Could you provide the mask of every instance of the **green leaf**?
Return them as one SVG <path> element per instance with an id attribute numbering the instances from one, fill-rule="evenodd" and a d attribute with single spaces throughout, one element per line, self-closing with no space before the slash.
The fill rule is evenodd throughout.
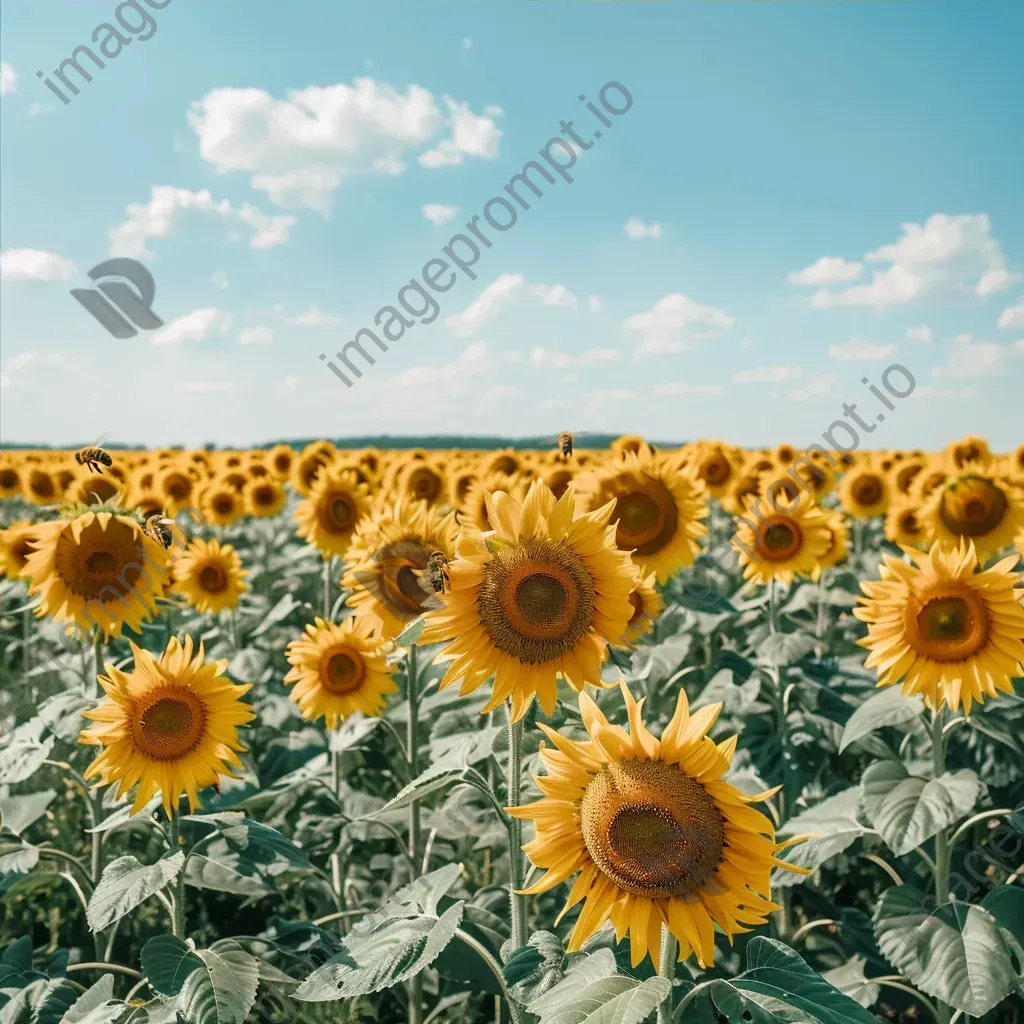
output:
<path id="1" fill-rule="evenodd" d="M 185 815 L 180 819 L 185 822 L 211 825 L 218 829 L 230 847 L 254 863 L 270 864 L 279 858 L 297 866 L 310 867 L 309 859 L 291 840 L 278 831 L 234 810 L 202 815 Z"/>
<path id="2" fill-rule="evenodd" d="M 178 996 L 177 1009 L 189 1024 L 243 1024 L 255 1001 L 259 979 L 258 962 L 235 941 L 228 939 L 216 943 L 210 949 L 197 951 L 196 956 L 202 963 L 202 968 L 194 970 L 188 977 Z"/>
<path id="3" fill-rule="evenodd" d="M 779 830 L 780 835 L 790 836 L 812 833 L 817 835 L 783 851 L 784 860 L 796 865 L 815 869 L 845 850 L 857 839 L 874 831 L 861 823 L 857 815 L 861 796 L 859 787 L 852 787 L 825 800 L 806 811 L 786 821 Z M 782 886 L 794 886 L 802 883 L 808 876 L 778 869 L 773 873 L 772 884 Z"/>
<path id="4" fill-rule="evenodd" d="M 760 689 L 760 680 L 756 674 L 752 674 L 741 684 L 735 684 L 732 669 L 721 669 L 711 679 L 690 707 L 695 708 L 711 703 L 722 702 L 726 713 L 742 715 L 758 700 Z"/>
<path id="5" fill-rule="evenodd" d="M 881 987 L 867 978 L 865 973 L 866 959 L 860 956 L 855 956 L 845 964 L 822 973 L 823 978 L 840 991 L 857 1001 L 862 1007 L 869 1008 L 877 1001 Z"/>
<path id="6" fill-rule="evenodd" d="M 897 856 L 904 856 L 927 840 L 969 813 L 975 806 L 985 787 L 973 771 L 966 769 L 928 780 L 910 775 L 901 762 L 883 761 L 872 765 L 865 771 L 862 781 L 864 809 L 869 820 Z"/>
<path id="7" fill-rule="evenodd" d="M 45 726 L 59 738 L 68 741 L 76 741 L 82 729 L 90 724 L 82 718 L 82 711 L 94 706 L 95 701 L 77 692 L 63 692 L 50 697 L 40 706 L 39 716 Z"/>
<path id="8" fill-rule="evenodd" d="M 528 943 L 513 952 L 503 966 L 503 975 L 514 999 L 523 1005 L 538 999 L 564 978 L 563 966 L 566 956 L 561 941 L 555 934 L 545 931 L 539 931 L 531 935 Z M 611 972 L 615 972 L 613 958 Z"/>
<path id="9" fill-rule="evenodd" d="M 22 782 L 30 778 L 48 757 L 56 740 L 51 736 L 41 742 L 37 736 L 33 736 L 33 732 L 38 733 L 41 727 L 39 722 L 40 728 L 26 731 L 24 725 L 16 730 L 9 745 L 0 751 L 0 784 L 12 784 Z"/>
<path id="10" fill-rule="evenodd" d="M 114 978 L 112 974 L 105 974 L 96 983 L 75 999 L 59 1019 L 61 1024 L 97 1024 L 114 1020 L 123 1013 L 126 1004 L 113 998 Z M 41 1012 L 38 1024 L 44 1024 Z"/>
<path id="11" fill-rule="evenodd" d="M 1017 988 L 1020 976 L 1014 966 L 1011 948 L 995 916 L 983 907 L 958 902 L 936 905 L 935 899 L 907 885 L 889 887 L 878 902 L 874 914 L 875 932 L 880 948 L 891 964 L 923 992 L 976 1017 L 981 1017 Z"/>
<path id="12" fill-rule="evenodd" d="M 4 786 L 0 792 L 0 825 L 15 835 L 19 835 L 43 815 L 56 795 L 54 790 L 45 790 L 33 793 L 21 794 L 14 797 L 10 796 L 8 787 Z"/>
<path id="13" fill-rule="evenodd" d="M 687 997 L 722 1014 L 730 1021 L 748 1021 L 754 1024 L 781 1024 L 786 1021 L 804 1024 L 877 1024 L 876 1018 L 857 1002 L 832 985 L 803 961 L 792 949 L 775 940 L 756 935 L 746 947 L 747 969 L 735 979 L 711 981 L 698 986 Z"/>
<path id="14" fill-rule="evenodd" d="M 758 662 L 777 669 L 799 661 L 814 649 L 814 639 L 803 633 L 780 633 L 769 634 L 762 640 L 757 650 Z"/>
<path id="15" fill-rule="evenodd" d="M 261 635 L 274 625 L 286 619 L 291 612 L 301 604 L 290 593 L 286 593 L 270 610 L 259 625 L 247 635 L 250 640 Z"/>
<path id="16" fill-rule="evenodd" d="M 194 853 L 189 856 L 185 869 L 185 883 L 193 888 L 225 892 L 257 898 L 268 895 L 270 891 L 256 871 L 256 866 L 237 853 L 229 853 L 209 856 Z"/>
<path id="17" fill-rule="evenodd" d="M 101 931 L 121 918 L 174 879 L 184 864 L 184 854 L 180 850 L 171 856 L 164 857 L 152 865 L 141 864 L 134 856 L 128 855 L 120 857 L 108 864 L 89 901 L 87 915 L 89 927 L 94 931 Z"/>
<path id="18" fill-rule="evenodd" d="M 404 628 L 396 637 L 394 643 L 398 646 L 409 647 L 416 643 L 424 630 L 425 624 L 424 618 L 421 616 Z"/>
<path id="19" fill-rule="evenodd" d="M 39 848 L 25 843 L 21 848 L 0 856 L 0 886 L 7 885 L 14 879 L 4 879 L 8 875 L 23 875 L 29 873 L 39 861 L 40 857 Z"/>
<path id="20" fill-rule="evenodd" d="M 899 686 L 889 686 L 868 697 L 853 713 L 845 725 L 839 747 L 840 754 L 853 743 L 879 729 L 889 726 L 899 727 L 921 718 L 924 708 L 923 699 L 918 696 L 904 697 Z"/>
<path id="21" fill-rule="evenodd" d="M 175 936 L 161 935 L 150 939 L 143 948 L 141 955 L 142 969 L 154 991 L 167 996 L 177 996 L 191 972 L 204 966 L 202 959 L 184 942 Z"/>

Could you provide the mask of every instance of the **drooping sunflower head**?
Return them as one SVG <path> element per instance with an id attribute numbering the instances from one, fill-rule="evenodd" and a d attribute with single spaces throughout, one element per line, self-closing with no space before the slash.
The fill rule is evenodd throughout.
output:
<path id="1" fill-rule="evenodd" d="M 346 558 L 347 572 L 340 583 L 353 591 L 347 602 L 359 616 L 367 616 L 382 637 L 391 640 L 431 605 L 431 591 L 422 577 L 432 553 L 439 552 L 449 559 L 454 556 L 457 527 L 454 515 L 441 515 L 423 502 L 410 503 L 399 501 L 364 519 L 357 528 Z"/>
<path id="2" fill-rule="evenodd" d="M 534 820 L 537 838 L 523 847 L 532 863 L 546 872 L 526 893 L 546 892 L 577 874 L 563 912 L 584 902 L 566 948 L 576 950 L 610 918 L 619 940 L 629 933 L 632 965 L 638 966 L 649 952 L 657 964 L 664 925 L 678 941 L 680 962 L 694 952 L 701 967 L 714 965 L 716 923 L 729 938 L 765 921 L 778 906 L 770 899 L 770 875 L 774 867 L 802 872 L 776 857 L 792 841 L 776 843 L 771 820 L 748 805 L 767 799 L 775 790 L 748 797 L 723 780 L 735 749 L 736 737 L 717 744 L 707 735 L 722 708 L 718 703 L 691 713 L 685 692 L 680 689 L 675 713 L 659 739 L 651 734 L 642 720 L 643 701 L 637 702 L 622 684 L 630 731 L 610 723 L 588 694 L 580 694 L 579 705 L 588 739 L 575 741 L 539 724 L 556 749 L 541 747 L 541 758 L 549 774 L 534 778 L 544 798 L 532 804 L 507 809 L 512 816 Z"/>
<path id="3" fill-rule="evenodd" d="M 628 453 L 596 472 L 586 472 L 579 477 L 579 490 L 588 510 L 594 510 L 614 501 L 611 522 L 616 526 L 616 544 L 620 549 L 631 552 L 633 561 L 643 574 L 655 572 L 659 583 L 664 583 L 682 567 L 692 564 L 698 550 L 698 540 L 708 533 L 703 521 L 707 516 L 707 491 L 699 479 L 682 471 L 677 459 L 654 455 L 645 445 L 636 454 Z"/>
<path id="4" fill-rule="evenodd" d="M 651 573 L 647 578 L 638 580 L 629 597 L 632 608 L 632 614 L 623 637 L 627 643 L 634 644 L 645 634 L 652 632 L 656 620 L 664 608 L 664 601 L 656 588 L 656 573 Z"/>
<path id="5" fill-rule="evenodd" d="M 859 519 L 869 519 L 885 514 L 892 498 L 892 486 L 885 470 L 873 461 L 866 460 L 857 464 L 844 475 L 839 485 L 838 494 L 843 508 L 851 517 Z"/>
<path id="6" fill-rule="evenodd" d="M 858 642 L 871 651 L 864 666 L 879 670 L 879 687 L 901 682 L 904 695 L 920 694 L 934 710 L 944 703 L 955 711 L 962 705 L 968 715 L 973 703 L 997 696 L 998 692 L 1013 693 L 1013 678 L 1024 672 L 1024 589 L 1018 589 L 1022 575 L 1012 571 L 1017 559 L 1015 554 L 980 572 L 974 543 L 963 541 L 956 549 L 944 548 L 937 541 L 928 552 L 904 549 L 911 562 L 885 555 L 878 581 L 861 581 L 862 603 L 853 614 L 868 625 L 868 635 Z"/>
<path id="7" fill-rule="evenodd" d="M 124 624 L 138 633 L 142 622 L 155 614 L 157 600 L 163 596 L 168 585 L 167 551 L 148 537 L 135 517 L 106 511 L 86 511 L 69 518 L 38 524 L 35 551 L 30 554 L 22 574 L 30 580 L 29 593 L 42 595 L 36 615 L 53 617 L 57 622 L 73 621 L 84 635 L 97 625 L 106 638 L 120 635 Z"/>
<path id="8" fill-rule="evenodd" d="M 244 513 L 245 507 L 243 496 L 230 480 L 222 476 L 210 481 L 201 491 L 200 508 L 208 523 L 220 526 L 228 526 L 238 521 Z"/>
<path id="9" fill-rule="evenodd" d="M 173 593 L 179 595 L 200 612 L 214 614 L 237 606 L 240 596 L 247 588 L 245 578 L 248 573 L 243 567 L 237 551 L 230 544 L 222 544 L 216 539 L 208 541 L 196 538 L 190 541 L 186 551 L 180 555 L 173 567 Z"/>
<path id="10" fill-rule="evenodd" d="M 319 618 L 307 626 L 303 638 L 288 643 L 287 656 L 291 669 L 283 679 L 286 685 L 296 684 L 290 695 L 306 720 L 324 719 L 328 728 L 333 729 L 354 712 L 359 711 L 368 716 L 379 716 L 384 708 L 386 695 L 398 690 L 387 669 L 387 652 L 390 645 L 374 633 L 371 621 L 365 617 L 350 617 L 341 624 L 327 623 Z"/>
<path id="11" fill-rule="evenodd" d="M 135 667 L 128 674 L 108 664 L 99 681 L 107 694 L 95 708 L 82 713 L 95 724 L 81 732 L 80 742 L 104 748 L 86 770 L 86 778 L 98 778 L 101 786 L 118 783 L 118 798 L 139 785 L 131 813 L 137 813 L 159 792 L 168 817 L 177 809 L 181 795 L 186 794 L 193 812 L 201 806 L 198 791 L 216 783 L 221 775 L 233 776 L 232 766 L 241 765 L 236 752 L 244 750 L 238 739 L 238 728 L 255 718 L 251 707 L 241 699 L 252 684 L 238 685 L 225 678 L 226 660 L 206 664 L 202 642 L 194 658 L 192 638 L 186 635 L 184 646 L 173 636 L 159 658 L 131 643 Z"/>
<path id="12" fill-rule="evenodd" d="M 818 578 L 822 568 L 822 560 L 830 549 L 832 538 L 828 518 L 821 509 L 812 505 L 806 499 L 800 503 L 790 506 L 783 512 L 770 508 L 759 511 L 758 503 L 748 503 L 746 516 L 740 519 L 732 543 L 739 554 L 739 561 L 746 579 L 765 584 L 774 579 L 788 584 L 796 577 Z"/>
<path id="13" fill-rule="evenodd" d="M 326 556 L 337 555 L 345 558 L 358 526 L 370 515 L 371 505 L 368 487 L 360 482 L 353 471 L 332 466 L 325 469 L 317 479 L 307 498 L 296 507 L 294 517 L 298 526 L 297 534 Z"/>
<path id="14" fill-rule="evenodd" d="M 465 522 L 460 532 L 454 560 L 449 564 L 450 589 L 443 609 L 429 613 L 420 642 L 449 641 L 438 659 L 451 662 L 440 686 L 461 682 L 463 694 L 473 691 L 494 674 L 494 688 L 485 712 L 511 697 L 513 720 L 523 717 L 536 693 L 546 714 L 553 713 L 558 675 L 579 691 L 588 682 L 601 685 L 600 664 L 606 653 L 606 643 L 620 643 L 633 611 L 629 598 L 637 576 L 628 554 L 616 548 L 611 502 L 596 511 L 575 516 L 575 487 L 570 486 L 558 501 L 542 482 L 534 480 L 522 505 L 502 490 L 488 496 L 492 530 L 485 533 Z"/>
<path id="15" fill-rule="evenodd" d="M 37 536 L 36 526 L 26 520 L 14 523 L 4 530 L 0 530 L 0 573 L 13 580 L 20 577 L 26 566 L 29 555 L 33 552 Z"/>
<path id="16" fill-rule="evenodd" d="M 921 510 L 919 505 L 907 498 L 893 503 L 886 514 L 885 527 L 885 535 L 888 540 L 903 547 L 921 547 L 926 545 L 928 540 L 928 532 L 921 520 Z"/>
<path id="17" fill-rule="evenodd" d="M 920 512 L 930 538 L 948 547 L 957 547 L 962 540 L 971 540 L 982 560 L 1012 544 L 1016 535 L 1024 526 L 1024 496 L 1005 478 L 985 474 L 978 465 L 968 465 L 965 470 L 950 477 L 934 491 Z"/>

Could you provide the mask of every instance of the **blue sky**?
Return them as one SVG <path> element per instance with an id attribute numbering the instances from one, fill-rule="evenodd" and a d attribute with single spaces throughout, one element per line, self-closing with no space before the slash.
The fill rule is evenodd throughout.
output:
<path id="1" fill-rule="evenodd" d="M 148 444 L 249 444 L 282 437 L 392 433 L 554 434 L 560 430 L 637 432 L 656 439 L 719 437 L 742 445 L 811 444 L 851 400 L 879 408 L 867 390 L 894 361 L 910 369 L 917 386 L 864 444 L 936 447 L 971 431 L 1004 451 L 1024 440 L 1020 407 L 1024 367 L 1024 138 L 1019 131 L 1021 4 L 831 3 L 360 3 L 176 0 L 150 13 L 158 28 L 149 40 L 135 38 L 65 105 L 39 81 L 115 14 L 115 2 L 6 0 L 2 28 L 0 435 L 5 442 L 84 443 L 99 437 Z M 558 181 L 479 257 L 475 282 L 460 272 L 432 324 L 416 324 L 348 390 L 318 358 L 336 352 L 398 292 L 569 119 L 586 139 L 600 126 L 577 97 L 593 101 L 608 80 L 625 84 L 634 102 L 575 163 L 573 184 Z M 85 272 L 113 254 L 141 259 L 157 280 L 154 308 L 166 327 L 125 340 L 112 339 L 67 293 L 89 283 Z"/>

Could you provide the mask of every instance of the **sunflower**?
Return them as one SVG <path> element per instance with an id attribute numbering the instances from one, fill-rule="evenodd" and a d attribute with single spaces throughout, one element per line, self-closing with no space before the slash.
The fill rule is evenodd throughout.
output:
<path id="1" fill-rule="evenodd" d="M 1024 526 L 1024 497 L 1004 478 L 991 476 L 983 472 L 978 464 L 971 464 L 964 471 L 948 478 L 941 487 L 937 488 L 922 508 L 921 516 L 931 540 L 938 541 L 948 547 L 956 547 L 963 538 L 972 541 L 981 560 L 1012 545 L 1017 534 Z"/>
<path id="2" fill-rule="evenodd" d="M 822 571 L 833 568 L 847 559 L 849 552 L 849 529 L 845 517 L 836 509 L 825 513 L 826 519 L 825 525 L 829 535 L 828 546 L 823 554 L 819 556 L 818 561 Z"/>
<path id="3" fill-rule="evenodd" d="M 452 514 L 442 516 L 422 502 L 399 502 L 361 520 L 347 555 L 348 570 L 340 585 L 353 591 L 347 603 L 359 616 L 368 616 L 384 639 L 392 639 L 425 610 L 429 602 L 428 594 L 420 579 L 432 552 L 439 551 L 449 559 L 454 556 L 457 525 Z"/>
<path id="4" fill-rule="evenodd" d="M 332 462 L 334 458 L 333 445 L 328 450 L 317 444 L 311 444 L 306 446 L 298 457 L 294 458 L 290 473 L 290 481 L 292 488 L 305 497 L 309 496 L 312 490 L 314 482 L 321 470 Z"/>
<path id="5" fill-rule="evenodd" d="M 72 504 L 87 505 L 102 505 L 111 502 L 117 498 L 122 489 L 122 485 L 115 479 L 106 474 L 101 475 L 85 470 L 78 470 L 66 489 L 65 499 Z"/>
<path id="6" fill-rule="evenodd" d="M 253 517 L 268 517 L 276 515 L 284 507 L 287 497 L 287 493 L 284 486 L 276 479 L 268 475 L 251 479 L 243 490 L 244 503 L 246 512 Z"/>
<path id="7" fill-rule="evenodd" d="M 392 494 L 401 499 L 426 501 L 429 505 L 441 506 L 448 503 L 448 483 L 446 474 L 442 467 L 432 459 L 423 458 L 410 461 L 400 466 L 394 478 L 386 488 L 386 493 Z"/>
<path id="8" fill-rule="evenodd" d="M 476 479 L 471 486 L 465 500 L 459 508 L 459 522 L 468 522 L 484 533 L 493 528 L 489 518 L 488 496 L 500 490 L 510 494 L 520 501 L 525 493 L 525 486 L 514 477 L 507 477 L 499 473 L 492 473 L 487 476 Z"/>
<path id="9" fill-rule="evenodd" d="M 664 583 L 682 567 L 691 565 L 698 551 L 698 540 L 708 532 L 702 521 L 707 515 L 707 498 L 704 486 L 695 478 L 684 473 L 676 460 L 654 454 L 644 445 L 638 452 L 625 454 L 605 469 L 579 476 L 579 490 L 590 511 L 614 501 L 611 521 L 616 527 L 616 543 L 619 548 L 631 552 L 633 561 L 644 575 L 655 571 L 659 583 Z"/>
<path id="10" fill-rule="evenodd" d="M 82 731 L 79 742 L 104 747 L 85 772 L 86 779 L 98 777 L 100 787 L 118 782 L 118 799 L 138 783 L 132 814 L 139 812 L 158 791 L 168 817 L 177 810 L 181 794 L 187 794 L 192 812 L 201 807 L 198 790 L 217 783 L 220 775 L 235 777 L 230 767 L 242 765 L 235 752 L 243 750 L 236 731 L 255 717 L 252 708 L 241 700 L 252 684 L 238 685 L 223 677 L 228 661 L 205 662 L 202 642 L 194 659 L 192 637 L 186 636 L 184 646 L 173 636 L 160 658 L 132 643 L 134 669 L 128 674 L 108 664 L 99 681 L 106 693 L 97 707 L 82 713 L 95 724 Z"/>
<path id="11" fill-rule="evenodd" d="M 341 470 L 332 466 L 319 475 L 308 497 L 297 506 L 294 513 L 298 535 L 314 546 L 325 556 L 337 555 L 345 558 L 357 527 L 369 515 L 371 506 L 368 489 L 351 470 Z"/>
<path id="12" fill-rule="evenodd" d="M 654 622 L 664 609 L 664 601 L 655 588 L 656 574 L 652 572 L 648 577 L 639 580 L 629 596 L 632 612 L 624 637 L 626 642 L 632 644 L 637 642 L 644 634 L 652 632 Z"/>
<path id="13" fill-rule="evenodd" d="M 297 684 L 290 695 L 307 721 L 323 717 L 328 728 L 333 729 L 354 712 L 359 711 L 368 716 L 380 716 L 385 705 L 385 695 L 398 690 L 388 671 L 386 657 L 390 645 L 373 632 L 373 623 L 367 618 L 350 618 L 339 626 L 316 617 L 315 624 L 306 625 L 306 635 L 288 644 L 286 657 L 292 667 L 284 679 L 285 684 Z"/>
<path id="14" fill-rule="evenodd" d="M 610 523 L 614 503 L 574 518 L 576 498 L 572 484 L 558 501 L 541 481 L 534 481 L 521 505 L 502 490 L 489 497 L 491 532 L 485 533 L 464 523 L 449 570 L 451 587 L 445 608 L 428 614 L 420 642 L 449 641 L 438 659 L 451 662 L 440 684 L 441 688 L 461 681 L 463 694 L 473 691 L 494 674 L 493 692 L 483 712 L 487 713 L 510 696 L 512 720 L 522 719 L 536 693 L 547 716 L 554 712 L 559 674 L 578 691 L 588 682 L 601 685 L 600 665 L 606 654 L 606 642 L 619 644 L 634 611 L 629 597 L 638 576 L 628 554 L 615 547 L 615 525 Z"/>
<path id="15" fill-rule="evenodd" d="M 175 512 L 186 506 L 191 499 L 195 488 L 195 480 L 190 474 L 173 463 L 156 473 L 154 480 L 154 486 L 157 492 L 162 495 L 168 508 Z"/>
<path id="16" fill-rule="evenodd" d="M 909 499 L 903 499 L 891 505 L 886 515 L 885 526 L 885 538 L 898 545 L 909 547 L 920 547 L 928 542 L 927 531 L 920 518 L 921 507 Z"/>
<path id="17" fill-rule="evenodd" d="M 992 460 L 992 454 L 985 439 L 977 436 L 968 436 L 960 440 L 952 442 L 945 449 L 945 455 L 955 468 L 961 470 L 969 465 L 974 464 L 985 468 Z"/>
<path id="18" fill-rule="evenodd" d="M 857 464 L 845 473 L 839 485 L 838 494 L 843 510 L 852 517 L 859 519 L 869 519 L 885 514 L 892 498 L 892 486 L 887 472 L 871 459 Z"/>
<path id="19" fill-rule="evenodd" d="M 181 596 L 199 612 L 215 614 L 227 609 L 236 607 L 241 595 L 247 588 L 245 581 L 248 571 L 242 568 L 241 558 L 233 547 L 215 540 L 207 541 L 196 538 L 189 543 L 187 550 L 176 560 L 173 569 L 174 582 L 172 592 Z"/>
<path id="20" fill-rule="evenodd" d="M 295 452 L 289 445 L 281 444 L 273 447 L 269 452 L 268 463 L 276 477 L 282 481 L 287 481 L 291 473 L 293 463 L 295 459 Z"/>
<path id="21" fill-rule="evenodd" d="M 20 468 L 11 462 L 3 459 L 0 463 L 0 499 L 17 496 L 21 491 L 22 484 Z"/>
<path id="22" fill-rule="evenodd" d="M 909 457 L 898 462 L 890 473 L 891 481 L 896 492 L 903 497 L 909 496 L 916 479 L 929 463 L 926 457 Z"/>
<path id="23" fill-rule="evenodd" d="M 514 477 L 520 470 L 522 466 L 522 453 L 517 453 L 512 447 L 486 454 L 479 468 L 480 475 L 485 477 L 493 473 L 506 477 Z"/>
<path id="24" fill-rule="evenodd" d="M 830 549 L 829 520 L 822 510 L 814 506 L 797 505 L 782 513 L 771 508 L 763 512 L 753 512 L 755 503 L 749 501 L 747 509 L 750 519 L 741 518 L 732 542 L 739 555 L 740 565 L 744 567 L 744 578 L 763 584 L 775 579 L 788 584 L 798 575 L 816 580 L 820 575 L 822 559 Z"/>
<path id="25" fill-rule="evenodd" d="M 627 454 L 637 454 L 645 447 L 649 447 L 641 435 L 623 435 L 613 440 L 610 444 L 610 449 L 613 456 L 619 456 Z"/>
<path id="26" fill-rule="evenodd" d="M 707 444 L 702 442 L 690 465 L 690 472 L 704 483 L 711 497 L 720 499 L 727 494 L 739 469 L 738 460 L 734 454 L 718 444 Z"/>
<path id="27" fill-rule="evenodd" d="M 534 803 L 505 809 L 510 815 L 535 821 L 536 838 L 522 847 L 533 864 L 546 872 L 526 893 L 546 892 L 578 873 L 562 913 L 583 902 L 566 949 L 574 952 L 610 918 L 618 940 L 629 934 L 632 966 L 638 966 L 649 952 L 658 963 L 664 924 L 678 941 L 680 962 L 694 952 L 701 969 L 715 964 L 715 924 L 730 938 L 763 923 L 779 906 L 769 899 L 771 871 L 776 868 L 808 873 L 777 858 L 778 852 L 799 839 L 776 843 L 771 819 L 748 805 L 770 798 L 776 789 L 749 797 L 722 780 L 736 748 L 736 736 L 717 744 L 707 735 L 723 705 L 708 705 L 691 714 L 685 692 L 680 689 L 674 714 L 658 740 L 647 730 L 642 718 L 643 700 L 636 703 L 625 684 L 621 684 L 630 730 L 610 724 L 590 696 L 581 693 L 578 704 L 589 739 L 573 740 L 538 722 L 556 749 L 541 748 L 541 758 L 549 774 L 534 778 L 544 797 Z"/>
<path id="28" fill-rule="evenodd" d="M 166 550 L 149 538 L 134 517 L 109 511 L 86 511 L 72 518 L 37 524 L 36 550 L 29 555 L 23 573 L 30 581 L 29 593 L 42 595 L 36 616 L 50 615 L 58 622 L 73 621 L 84 635 L 95 624 L 103 631 L 104 637 L 119 636 L 124 625 L 139 633 L 142 622 L 155 614 L 157 599 L 163 596 L 168 584 Z"/>
<path id="29" fill-rule="evenodd" d="M 221 526 L 231 525 L 239 520 L 244 512 L 244 501 L 241 495 L 224 476 L 211 481 L 201 492 L 199 499 L 200 510 L 209 524 Z"/>
<path id="30" fill-rule="evenodd" d="M 946 464 L 930 461 L 914 478 L 910 486 L 909 496 L 920 505 L 925 504 L 935 491 L 941 487 L 950 476 Z"/>
<path id="31" fill-rule="evenodd" d="M 1014 589 L 1022 583 L 1022 575 L 1012 571 L 1017 559 L 1014 554 L 984 571 L 978 571 L 978 556 L 972 542 L 962 540 L 957 548 L 949 549 L 936 542 L 928 552 L 904 549 L 911 562 L 885 555 L 878 581 L 861 581 L 862 606 L 854 609 L 854 615 L 869 626 L 867 636 L 858 643 L 870 651 L 864 666 L 878 669 L 880 687 L 901 681 L 904 695 L 921 694 L 929 707 L 937 710 L 944 702 L 955 712 L 963 702 L 964 713 L 969 715 L 973 701 L 980 703 L 999 692 L 1014 693 L 1013 678 L 1024 673 L 1024 610 L 1021 606 L 1024 589 Z"/>
<path id="32" fill-rule="evenodd" d="M 466 499 L 473 484 L 478 478 L 478 472 L 475 464 L 460 464 L 449 469 L 448 489 L 453 501 L 460 506 Z"/>
<path id="33" fill-rule="evenodd" d="M 48 471 L 38 468 L 33 468 L 27 472 L 24 484 L 25 497 L 35 505 L 47 505 L 57 501 L 62 497 L 62 492 L 54 477 Z"/>
<path id="34" fill-rule="evenodd" d="M 576 478 L 576 467 L 568 466 L 563 463 L 546 467 L 540 472 L 540 477 L 553 493 L 557 499 L 561 497 L 570 483 Z"/>
<path id="35" fill-rule="evenodd" d="M 37 530 L 34 524 L 25 521 L 14 523 L 4 530 L 0 530 L 0 571 L 10 579 L 17 579 L 24 571 L 29 556 L 33 551 L 37 536 Z"/>

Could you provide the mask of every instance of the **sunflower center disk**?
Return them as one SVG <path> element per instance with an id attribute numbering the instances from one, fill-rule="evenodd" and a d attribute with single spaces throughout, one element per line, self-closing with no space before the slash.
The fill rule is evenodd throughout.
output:
<path id="1" fill-rule="evenodd" d="M 989 618 L 983 603 L 973 591 L 965 591 L 958 595 L 940 595 L 927 599 L 914 618 L 910 632 L 912 643 L 925 657 L 941 662 L 955 662 L 964 660 L 976 654 L 987 643 L 989 632 Z"/>
<path id="2" fill-rule="evenodd" d="M 198 576 L 199 585 L 208 593 L 221 593 L 227 588 L 228 582 L 227 575 L 219 565 L 209 564 L 202 568 Z"/>
<path id="3" fill-rule="evenodd" d="M 521 662 L 536 664 L 557 659 L 576 645 L 588 631 L 593 614 L 595 594 L 593 581 L 583 560 L 569 545 L 531 539 L 521 545 L 505 545 L 487 566 L 477 603 L 480 620 L 498 650 Z"/>
<path id="4" fill-rule="evenodd" d="M 341 498 L 334 498 L 330 504 L 330 515 L 335 524 L 341 527 L 347 526 L 350 522 L 352 518 L 352 512 L 348 502 Z"/>
<path id="5" fill-rule="evenodd" d="M 332 694 L 339 696 L 354 692 L 361 685 L 365 672 L 365 665 L 357 652 L 348 647 L 336 648 L 325 657 L 322 664 L 321 681 L 325 689 Z"/>
<path id="6" fill-rule="evenodd" d="M 221 494 L 216 496 L 213 502 L 214 510 L 220 515 L 228 515 L 234 510 L 234 499 L 230 496 L 226 494 Z"/>
<path id="7" fill-rule="evenodd" d="M 675 766 L 653 761 L 630 760 L 607 766 L 587 787 L 580 808 L 582 833 L 589 852 L 598 868 L 622 890 L 648 898 L 685 897 L 706 883 L 720 864 L 726 835 L 722 816 L 706 789 Z"/>
<path id="8" fill-rule="evenodd" d="M 853 496 L 859 504 L 867 506 L 876 504 L 881 500 L 883 493 L 883 486 L 880 480 L 873 476 L 862 478 L 856 481 L 852 489 Z"/>
<path id="9" fill-rule="evenodd" d="M 757 548 L 758 555 L 763 559 L 769 561 L 786 561 L 799 551 L 802 543 L 802 533 L 794 521 L 773 522 L 760 538 Z"/>
<path id="10" fill-rule="evenodd" d="M 194 695 L 181 692 L 170 694 L 165 693 L 146 704 L 134 722 L 133 732 L 138 747 L 151 758 L 158 760 L 175 760 L 190 752 L 199 744 L 205 729 L 205 715 L 203 707 Z"/>
<path id="11" fill-rule="evenodd" d="M 435 499 L 440 492 L 441 482 L 435 474 L 428 470 L 417 470 L 411 475 L 410 486 L 411 492 L 416 498 L 431 501 Z"/>
<path id="12" fill-rule="evenodd" d="M 57 541 L 55 556 L 55 572 L 67 589 L 72 593 L 86 600 L 121 601 L 126 587 L 130 589 L 128 568 L 138 577 L 144 558 L 137 533 L 129 526 L 117 519 L 110 519 L 105 531 L 98 521 L 91 522 L 81 533 L 76 543 L 70 528 L 63 531 Z M 121 580 L 117 575 L 124 569 Z"/>
<path id="13" fill-rule="evenodd" d="M 1003 522 L 1008 506 L 1006 495 L 991 481 L 976 477 L 967 477 L 951 485 L 943 494 L 939 511 L 942 522 L 953 533 L 973 537 L 983 536 L 996 528 Z"/>
<path id="14" fill-rule="evenodd" d="M 616 543 L 620 549 L 633 551 L 640 555 L 654 554 L 663 548 L 675 534 L 678 521 L 678 511 L 672 494 L 659 480 L 647 479 L 644 490 L 636 490 L 618 497 L 611 521 L 616 524 Z"/>
<path id="15" fill-rule="evenodd" d="M 727 481 L 731 472 L 731 465 L 728 460 L 723 457 L 716 457 L 705 462 L 702 468 L 702 474 L 706 482 L 714 486 L 721 485 Z"/>

